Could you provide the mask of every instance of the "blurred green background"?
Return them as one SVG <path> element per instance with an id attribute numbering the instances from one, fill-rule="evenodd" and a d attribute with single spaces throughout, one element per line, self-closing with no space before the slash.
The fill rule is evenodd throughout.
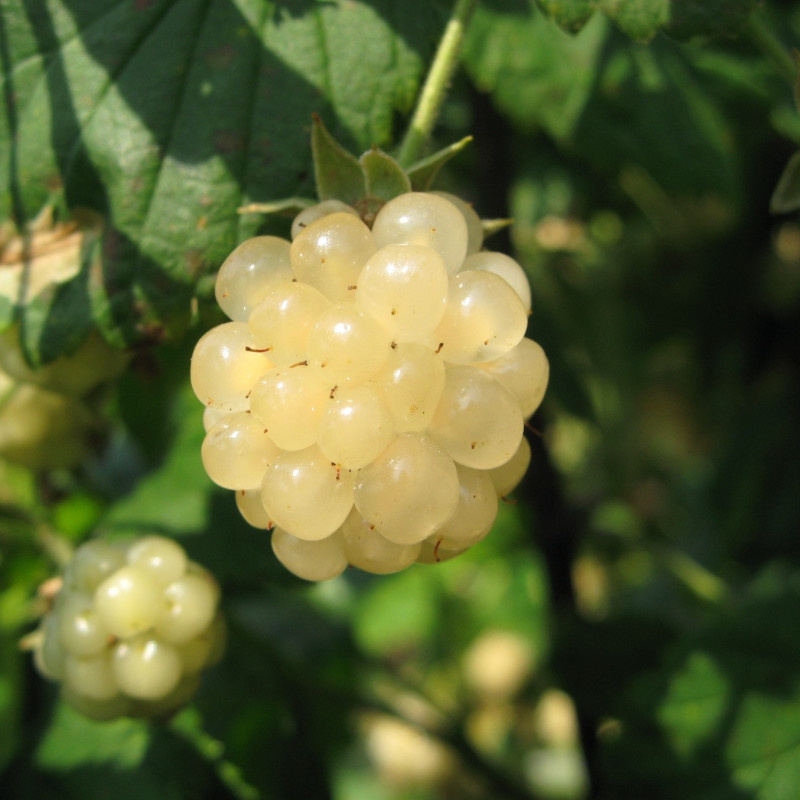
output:
<path id="1" fill-rule="evenodd" d="M 486 217 L 515 220 L 486 244 L 515 254 L 529 274 L 534 298 L 529 335 L 543 345 L 552 365 L 549 392 L 527 431 L 533 454 L 531 469 L 486 540 L 452 561 L 379 578 L 353 570 L 313 587 L 291 577 L 273 558 L 266 535 L 241 521 L 230 495 L 209 482 L 199 460 L 203 414 L 187 383 L 193 342 L 219 318 L 208 297 L 214 270 L 236 241 L 257 231 L 287 232 L 285 221 L 235 213 L 241 203 L 309 192 L 308 118 L 315 110 L 353 150 L 398 139 L 448 8 L 421 2 L 208 2 L 203 25 L 179 27 L 200 13 L 187 1 L 111 5 L 103 14 L 87 2 L 49 2 L 36 11 L 10 0 L 0 7 L 3 66 L 4 264 L 12 262 L 13 235 L 45 206 L 60 220 L 84 205 L 105 216 L 99 257 L 87 232 L 80 276 L 102 255 L 102 288 L 57 293 L 31 309 L 0 307 L 2 324 L 29 319 L 29 357 L 48 359 L 63 333 L 96 324 L 113 344 L 135 345 L 130 365 L 101 398 L 106 427 L 76 470 L 35 471 L 0 459 L 0 796 L 10 798 L 432 800 L 436 798 L 788 800 L 800 793 L 800 456 L 800 224 L 794 212 L 770 213 L 772 195 L 800 139 L 789 51 L 800 44 L 800 3 L 576 2 L 489 0 L 478 5 L 432 148 L 473 133 L 475 142 L 445 168 L 436 187 L 456 191 Z M 35 592 L 65 549 L 94 534 L 114 536 L 145 532 L 175 536 L 221 580 L 230 628 L 228 655 L 207 677 L 195 702 L 167 724 L 87 722 L 61 703 L 17 646 L 43 608 Z M 232 122 L 211 151 L 191 133 L 194 110 L 167 118 L 158 80 L 202 91 L 204 69 L 242 100 L 227 99 Z M 268 55 L 240 72 L 267 78 L 239 85 L 225 69 L 245 57 L 210 20 L 235 13 L 230 40 L 244 42 L 241 19 L 252 21 Z M 174 48 L 152 62 L 148 48 L 172 24 L 184 32 Z M 122 23 L 140 5 L 147 22 L 130 34 Z M 128 196 L 135 178 L 150 185 L 147 203 Z"/>

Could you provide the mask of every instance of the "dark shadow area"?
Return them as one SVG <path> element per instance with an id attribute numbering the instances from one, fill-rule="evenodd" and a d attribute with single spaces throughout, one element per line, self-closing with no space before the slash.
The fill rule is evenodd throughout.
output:
<path id="1" fill-rule="evenodd" d="M 733 605 L 704 627 L 695 639 L 652 650 L 650 662 L 637 673 L 617 672 L 614 684 L 598 680 L 597 686 L 587 688 L 591 694 L 606 689 L 607 711 L 623 720 L 620 736 L 603 747 L 602 764 L 607 774 L 617 776 L 610 797 L 670 800 L 678 796 L 719 800 L 751 800 L 762 795 L 763 790 L 745 791 L 730 784 L 731 769 L 755 766 L 759 752 L 765 760 L 777 758 L 792 714 L 797 676 L 794 666 L 800 656 L 791 621 L 800 610 L 800 599 L 795 592 L 745 605 Z M 675 742 L 668 739 L 664 727 L 654 725 L 652 710 L 661 706 L 674 688 L 672 681 L 693 653 L 706 657 L 719 673 L 725 692 L 714 723 L 690 752 L 679 752 Z M 628 668 L 636 662 L 629 658 L 630 645 L 638 646 L 652 638 L 642 628 L 627 640 L 600 624 L 591 639 L 584 638 L 584 644 L 595 643 L 590 656 L 606 678 L 612 677 L 608 667 L 614 664 L 613 646 L 627 641 L 623 657 Z M 774 730 L 757 740 L 742 733 L 742 715 L 755 698 L 784 704 L 774 722 Z M 751 761 L 742 763 L 729 752 L 732 747 L 749 748 Z M 574 658 L 578 654 L 568 646 L 562 656 Z M 687 699 L 702 702 L 707 698 L 701 693 Z M 601 640 L 613 645 L 603 653 Z M 763 779 L 770 779 L 766 770 Z"/>
<path id="2" fill-rule="evenodd" d="M 484 94 L 471 95 L 481 210 L 485 216 L 507 217 L 511 188 L 527 187 L 527 202 L 552 174 L 576 186 L 573 203 L 560 213 L 584 220 L 588 209 L 611 208 L 629 225 L 641 211 L 620 184 L 620 166 L 637 163 L 694 226 L 705 207 L 693 202 L 710 187 L 730 204 L 735 223 L 702 237 L 656 236 L 660 251 L 631 250 L 607 265 L 619 273 L 592 274 L 579 260 L 590 261 L 585 251 L 539 255 L 552 284 L 546 302 L 538 301 L 535 283 L 531 334 L 551 357 L 550 401 L 596 428 L 605 458 L 589 491 L 578 495 L 534 430 L 527 433 L 532 449 L 531 467 L 519 490 L 529 511 L 531 538 L 545 559 L 556 618 L 552 666 L 558 683 L 575 699 L 592 800 L 673 800 L 678 797 L 712 800 L 752 800 L 756 793 L 738 788 L 731 773 L 737 767 L 727 752 L 751 698 L 768 698 L 790 711 L 795 700 L 797 649 L 782 621 L 795 619 L 797 599 L 791 595 L 715 611 L 690 602 L 680 620 L 667 594 L 643 597 L 642 615 L 618 611 L 599 621 L 584 620 L 576 608 L 573 566 L 581 551 L 602 551 L 592 513 L 606 501 L 630 503 L 636 487 L 652 472 L 672 513 L 658 533 L 647 533 L 691 554 L 737 586 L 773 560 L 800 562 L 797 532 L 798 427 L 793 409 L 800 398 L 797 317 L 770 313 L 763 303 L 764 249 L 777 222 L 768 215 L 769 195 L 791 146 L 746 120 L 766 114 L 762 97 L 732 93 L 720 78 L 706 75 L 704 88 L 721 105 L 727 141 L 714 140 L 691 122 L 691 108 L 670 83 L 646 91 L 635 68 L 618 87 L 600 82 L 610 61 L 631 45 L 613 33 L 596 68 L 596 82 L 573 137 L 557 141 L 540 130 L 513 129 Z M 676 343 L 688 353 L 690 369 L 664 379 L 667 389 L 684 393 L 704 425 L 698 446 L 707 470 L 691 496 L 700 517 L 684 497 L 683 476 L 658 471 L 639 434 L 633 413 L 637 394 L 655 379 L 646 369 L 656 353 Z M 722 674 L 730 693 L 712 731 L 687 756 L 655 721 L 655 710 L 666 701 L 691 646 L 709 656 Z M 587 373 L 603 376 L 622 396 L 626 410 L 618 428 L 604 429 L 586 393 L 586 375 L 578 373 L 564 353 L 574 347 L 584 354 Z M 646 57 L 688 77 L 691 92 L 699 80 L 686 56 L 666 39 L 648 46 Z M 532 429 L 547 432 L 549 399 L 532 420 Z M 597 737 L 603 720 L 619 720 L 620 732 Z M 490 249 L 507 250 L 509 239 L 492 238 Z M 742 163 L 730 157 L 732 147 L 741 148 Z"/>
<path id="3" fill-rule="evenodd" d="M 265 797 L 299 800 L 312 797 L 324 799 L 331 797 L 330 769 L 353 738 L 352 715 L 358 704 L 358 676 L 351 666 L 357 662 L 348 629 L 312 607 L 300 592 L 293 593 L 290 586 L 265 580 L 251 593 L 240 591 L 227 598 L 225 611 L 228 619 L 229 652 L 224 661 L 209 673 L 197 701 L 206 729 L 215 738 L 226 743 L 226 756 L 241 769 L 245 780 L 258 787 Z M 265 548 L 269 547 L 268 534 L 261 537 Z"/>

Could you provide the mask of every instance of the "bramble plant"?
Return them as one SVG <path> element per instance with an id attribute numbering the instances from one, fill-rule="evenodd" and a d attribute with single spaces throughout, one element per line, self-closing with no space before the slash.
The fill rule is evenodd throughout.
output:
<path id="1" fill-rule="evenodd" d="M 799 651 L 792 609 L 799 605 L 800 335 L 800 83 L 794 48 L 800 40 L 800 1 L 746 0 L 234 0 L 114 2 L 4 0 L 0 19 L 0 796 L 380 800 L 604 800 L 608 798 L 782 800 L 800 795 Z"/>

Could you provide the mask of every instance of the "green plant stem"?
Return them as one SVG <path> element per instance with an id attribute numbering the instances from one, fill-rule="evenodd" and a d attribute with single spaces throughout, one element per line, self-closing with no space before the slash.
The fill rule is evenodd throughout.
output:
<path id="1" fill-rule="evenodd" d="M 396 158 L 402 167 L 409 167 L 418 158 L 423 146 L 429 138 L 434 126 L 451 79 L 457 65 L 466 28 L 477 3 L 477 0 L 457 0 L 441 40 L 422 89 L 412 118 Z"/>
<path id="2" fill-rule="evenodd" d="M 791 54 L 777 36 L 762 15 L 756 12 L 750 15 L 745 28 L 751 40 L 773 64 L 781 76 L 786 80 L 790 87 L 794 90 L 797 80 L 797 66 Z"/>
<path id="3" fill-rule="evenodd" d="M 203 729 L 201 720 L 194 708 L 190 707 L 171 719 L 168 726 L 171 732 L 185 741 L 199 754 L 202 759 L 212 766 L 221 785 L 231 795 L 239 800 L 259 800 L 261 794 L 258 789 L 247 782 L 236 765 L 225 758 L 225 745 Z"/>
<path id="4" fill-rule="evenodd" d="M 36 527 L 35 536 L 37 544 L 43 553 L 62 571 L 71 561 L 74 552 L 74 548 L 70 542 L 55 531 L 48 525 L 44 524 L 40 524 Z"/>
<path id="5" fill-rule="evenodd" d="M 673 548 L 661 547 L 654 550 L 668 569 L 695 597 L 706 602 L 714 604 L 722 602 L 727 598 L 729 593 L 726 583 L 685 553 Z"/>

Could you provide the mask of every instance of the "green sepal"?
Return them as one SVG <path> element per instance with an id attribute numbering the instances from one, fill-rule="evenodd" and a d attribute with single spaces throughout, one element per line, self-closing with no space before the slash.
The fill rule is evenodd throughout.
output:
<path id="1" fill-rule="evenodd" d="M 375 146 L 361 155 L 359 162 L 362 168 L 369 199 L 377 199 L 385 202 L 402 194 L 412 191 L 412 185 L 409 178 L 396 160 Z"/>
<path id="2" fill-rule="evenodd" d="M 267 202 L 255 202 L 237 208 L 237 213 L 241 214 L 254 213 L 276 215 L 292 217 L 304 209 L 316 204 L 318 200 L 312 198 L 296 197 L 291 197 Z"/>
<path id="3" fill-rule="evenodd" d="M 412 187 L 416 191 L 425 191 L 429 189 L 442 166 L 454 156 L 461 152 L 472 140 L 473 136 L 468 136 L 413 164 L 407 171 Z"/>
<path id="4" fill-rule="evenodd" d="M 259 213 L 293 216 L 308 207 L 325 200 L 336 199 L 353 206 L 369 225 L 384 204 L 395 197 L 413 191 L 425 191 L 429 189 L 442 166 L 451 158 L 463 150 L 473 139 L 469 136 L 415 163 L 405 171 L 395 158 L 375 146 L 357 158 L 336 141 L 325 127 L 319 116 L 314 114 L 311 134 L 311 144 L 314 172 L 318 197 L 314 199 L 295 196 L 274 201 L 249 203 L 236 209 L 239 214 Z"/>
<path id="5" fill-rule="evenodd" d="M 513 224 L 513 219 L 505 218 L 500 218 L 496 219 L 482 219 L 481 222 L 484 238 L 485 239 L 502 230 L 509 227 Z"/>
<path id="6" fill-rule="evenodd" d="M 318 115 L 314 113 L 312 122 L 311 144 L 317 193 L 320 200 L 337 199 L 354 206 L 366 197 L 365 176 L 358 159 L 342 147 L 329 133 Z"/>
<path id="7" fill-rule="evenodd" d="M 770 211 L 775 214 L 789 213 L 800 209 L 800 150 L 791 156 L 779 180 L 770 200 Z"/>

